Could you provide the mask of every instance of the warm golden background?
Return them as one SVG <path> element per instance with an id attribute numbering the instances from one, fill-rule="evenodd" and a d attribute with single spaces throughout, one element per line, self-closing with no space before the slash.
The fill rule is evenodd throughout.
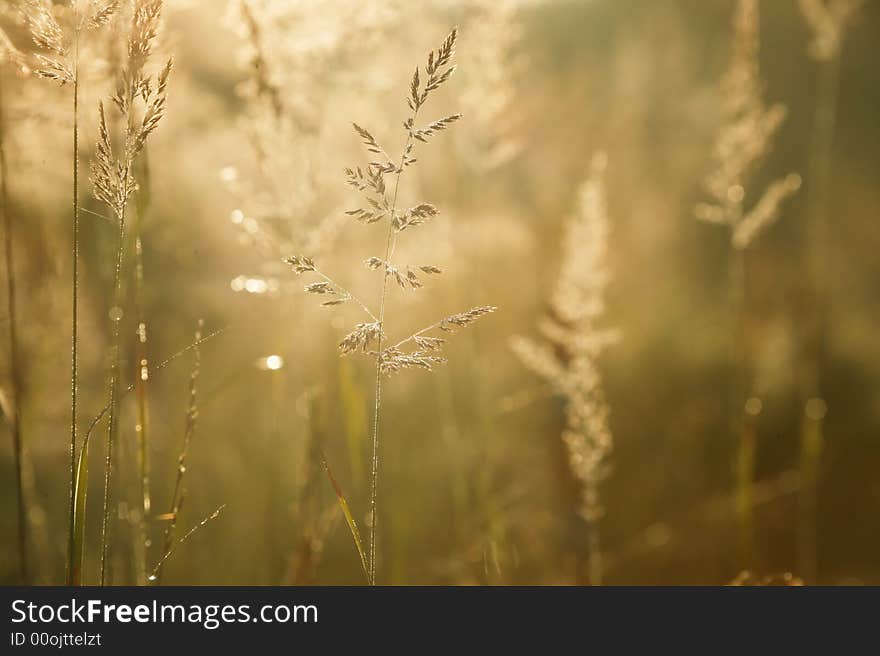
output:
<path id="1" fill-rule="evenodd" d="M 607 153 L 608 285 L 602 324 L 620 335 L 598 358 L 614 443 L 600 491 L 604 514 L 597 523 L 608 584 L 716 584 L 729 582 L 746 567 L 760 577 L 790 573 L 817 584 L 880 583 L 880 212 L 880 73 L 877 68 L 880 3 L 868 0 L 849 21 L 842 44 L 823 251 L 828 308 L 821 390 L 828 408 L 813 504 L 804 482 L 800 345 L 810 298 L 806 246 L 820 69 L 808 50 L 814 35 L 795 0 L 759 2 L 765 102 L 785 104 L 788 116 L 745 191 L 756 190 L 793 171 L 804 185 L 746 253 L 745 338 L 752 395 L 760 399 L 752 496 L 754 548 L 745 551 L 736 503 L 738 440 L 731 435 L 732 335 L 728 277 L 729 233 L 694 217 L 723 117 L 721 81 L 733 55 L 735 1 L 727 0 L 434 1 L 248 0 L 249 24 L 238 0 L 166 0 L 154 67 L 173 53 L 167 113 L 148 145 L 138 171 L 144 284 L 137 292 L 131 243 L 124 262 L 123 385 L 136 378 L 136 302 L 143 304 L 149 361 L 155 364 L 190 344 L 200 317 L 207 332 L 224 331 L 201 346 L 197 425 L 188 456 L 180 533 L 226 505 L 169 558 L 163 584 L 363 583 L 356 550 L 315 450 L 319 442 L 363 530 L 368 516 L 373 362 L 364 356 L 340 358 L 335 345 L 359 318 L 355 308 L 322 308 L 281 258 L 303 252 L 372 303 L 379 278 L 360 263 L 383 248 L 385 228 L 358 224 L 343 213 L 360 202 L 345 182 L 343 167 L 366 163 L 351 121 L 366 127 L 393 152 L 400 152 L 411 71 L 458 24 L 457 72 L 424 110 L 428 120 L 459 110 L 464 118 L 417 153 L 420 161 L 401 185 L 408 204 L 429 199 L 441 212 L 431 223 L 407 233 L 402 257 L 444 268 L 418 291 L 391 290 L 387 322 L 392 337 L 473 305 L 500 308 L 450 339 L 447 364 L 432 372 L 404 371 L 384 383 L 378 582 L 393 584 L 564 584 L 589 582 L 587 526 L 579 516 L 579 488 L 561 438 L 564 403 L 515 357 L 510 338 L 535 335 L 559 273 L 565 219 L 578 211 L 577 195 L 597 151 Z M 6 205 L 13 233 L 27 542 L 31 583 L 63 583 L 66 550 L 70 379 L 71 89 L 25 74 L 6 56 L 0 76 Z M 111 94 L 126 27 L 123 17 L 82 39 L 80 82 L 81 297 L 80 302 L 80 433 L 105 403 L 115 232 L 107 208 L 94 200 L 87 172 L 97 134 L 97 100 Z M 149 562 L 157 561 L 186 423 L 192 351 L 148 378 L 149 440 L 153 510 Z M 123 398 L 115 475 L 110 581 L 137 583 L 138 475 L 135 454 L 136 397 Z M 20 581 L 11 421 L 14 395 L 4 265 L 0 373 L 5 408 L 0 455 L 0 582 Z M 97 582 L 104 429 L 92 443 L 85 581 Z M 0 26 L 28 62 L 35 51 L 14 0 L 2 0 Z M 278 101 L 283 118 L 254 84 L 257 59 Z M 266 368 L 270 355 L 281 356 L 281 369 Z"/>

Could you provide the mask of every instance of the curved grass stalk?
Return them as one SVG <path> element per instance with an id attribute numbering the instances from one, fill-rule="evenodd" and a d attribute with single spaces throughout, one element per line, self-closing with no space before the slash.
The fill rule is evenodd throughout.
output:
<path id="1" fill-rule="evenodd" d="M 335 492 L 340 507 L 350 531 L 358 553 L 361 566 L 368 583 L 372 582 L 371 574 L 366 554 L 363 547 L 363 541 L 362 537 L 347 500 L 341 487 L 334 476 L 330 468 L 323 450 L 320 450 L 321 463 Z"/>
<path id="2" fill-rule="evenodd" d="M 202 344 L 224 332 L 224 329 L 221 328 L 193 342 L 164 360 L 153 369 L 154 372 L 158 371 L 167 367 L 174 361 Z M 87 429 L 84 439 L 88 439 L 91 435 L 97 425 L 107 414 L 110 408 L 108 403 L 92 419 Z M 136 388 L 136 383 L 132 382 L 119 396 L 120 400 Z"/>
<path id="3" fill-rule="evenodd" d="M 148 582 L 158 584 L 160 575 L 165 562 L 171 557 L 171 555 L 197 531 L 203 527 L 212 520 L 217 518 L 226 506 L 225 503 L 216 509 L 212 514 L 206 517 L 194 526 L 175 543 L 171 544 L 165 551 L 151 573 L 147 578 Z"/>
<path id="4" fill-rule="evenodd" d="M 164 536 L 163 556 L 148 579 L 152 582 L 161 583 L 162 565 L 174 547 L 174 534 L 183 504 L 185 493 L 183 486 L 184 477 L 187 469 L 186 463 L 190 445 L 196 431 L 198 414 L 197 397 L 197 385 L 200 374 L 201 360 L 200 350 L 197 345 L 194 350 L 194 357 L 189 384 L 189 398 L 183 444 L 178 459 L 177 472 L 172 497 L 171 506 L 168 516 L 170 520 Z M 194 342 L 198 344 L 201 340 L 201 332 L 203 328 L 203 321 L 199 320 Z"/>
<path id="5" fill-rule="evenodd" d="M 74 516 L 72 530 L 73 542 L 68 577 L 68 585 L 81 586 L 83 579 L 82 575 L 84 558 L 85 528 L 88 481 L 88 447 L 91 430 L 89 430 L 83 441 L 78 459 L 74 487 Z"/>

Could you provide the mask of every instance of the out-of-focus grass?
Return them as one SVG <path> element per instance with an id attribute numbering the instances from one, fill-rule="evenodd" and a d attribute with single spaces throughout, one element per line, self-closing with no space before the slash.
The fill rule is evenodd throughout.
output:
<path id="1" fill-rule="evenodd" d="M 576 513 L 577 493 L 561 443 L 562 407 L 514 360 L 507 339 L 533 327 L 557 272 L 560 228 L 596 148 L 607 150 L 610 219 L 608 318 L 623 337 L 601 360 L 615 441 L 602 521 L 607 583 L 721 583 L 739 572 L 733 490 L 734 446 L 728 437 L 725 236 L 692 219 L 718 117 L 716 83 L 728 60 L 732 2 L 536 2 L 521 7 L 513 128 L 522 147 L 514 158 L 493 170 L 473 167 L 457 134 L 426 159 L 419 186 L 445 213 L 421 235 L 451 275 L 431 283 L 429 304 L 397 294 L 389 301 L 404 330 L 487 299 L 501 308 L 491 321 L 449 345 L 449 365 L 432 378 L 413 371 L 386 384 L 381 558 L 388 583 L 572 583 L 587 542 Z M 309 444 L 309 399 L 316 387 L 322 394 L 324 449 L 357 524 L 366 527 L 369 493 L 366 430 L 372 394 L 369 363 L 338 361 L 336 339 L 355 316 L 314 313 L 281 266 L 272 274 L 292 291 L 270 296 L 231 291 L 231 279 L 263 272 L 266 257 L 238 241 L 242 232 L 227 219 L 240 202 L 219 177 L 222 168 L 233 165 L 242 181 L 259 174 L 241 124 L 239 41 L 208 4 L 168 5 L 166 42 L 177 58 L 167 117 L 151 144 L 150 217 L 142 226 L 145 316 L 150 318 L 150 358 L 157 362 L 188 344 L 195 319 L 226 331 L 203 346 L 199 435 L 190 454 L 184 527 L 194 525 L 225 502 L 224 512 L 192 536 L 165 564 L 164 583 L 277 583 L 301 541 L 305 522 L 297 511 Z M 841 64 L 838 115 L 830 183 L 834 200 L 828 239 L 830 316 L 824 453 L 816 480 L 820 582 L 880 582 L 880 491 L 875 473 L 880 460 L 880 361 L 875 328 L 880 320 L 877 265 L 880 149 L 875 34 L 880 24 L 878 7 L 868 2 L 848 36 Z M 65 92 L 3 72 L 10 207 L 15 224 L 23 380 L 22 426 L 36 497 L 47 515 L 29 517 L 32 549 L 45 540 L 48 555 L 33 564 L 35 582 L 64 580 L 69 320 L 69 176 Z M 755 567 L 765 574 L 795 570 L 798 482 L 798 331 L 802 315 L 805 198 L 796 196 L 750 257 L 750 343 L 763 408 L 755 445 Z M 465 11 L 448 4 L 407 30 L 395 24 L 370 57 L 346 62 L 338 81 L 327 84 L 320 166 L 327 176 L 322 209 L 348 209 L 341 168 L 356 157 L 348 123 L 378 111 L 396 116 L 403 106 L 397 83 L 412 72 L 403 68 L 451 24 L 461 23 L 460 58 L 470 51 Z M 789 106 L 789 117 L 756 184 L 762 185 L 794 168 L 805 177 L 817 77 L 805 53 L 809 35 L 793 3 L 762 3 L 766 95 Z M 103 405 L 107 313 L 113 278 L 113 225 L 88 213 L 81 215 L 80 417 L 91 418 Z M 153 507 L 167 508 L 186 410 L 188 363 L 176 360 L 150 377 L 150 455 Z M 348 527 L 338 520 L 324 536 L 314 580 L 324 583 L 364 582 Z M 0 455 L 0 581 L 16 581 L 12 442 L 4 427 Z M 381 247 L 355 228 L 346 229 L 325 260 L 331 268 L 373 255 Z M 122 401 L 119 441 L 133 445 L 136 406 L 128 396 Z M 118 499 L 130 508 L 142 505 L 137 479 L 121 479 Z M 97 512 L 86 527 L 86 554 L 97 554 Z M 376 82 L 369 98 L 352 91 L 348 81 L 361 76 Z M 88 108 L 108 89 L 97 77 L 81 101 Z M 122 389 L 135 379 L 133 350 L 122 360 Z M 271 353 L 284 357 L 279 371 L 256 366 Z M 323 507 L 334 508 L 333 489 L 323 475 Z M 84 149 L 94 142 L 95 124 L 82 124 Z M 10 363 L 3 350 L 0 385 L 6 392 Z M 95 582 L 98 563 L 89 557 L 82 574 Z M 130 539 L 127 521 L 119 521 L 119 540 Z M 469 127 L 467 113 L 460 125 L 465 144 Z M 95 441 L 91 462 L 103 454 Z"/>

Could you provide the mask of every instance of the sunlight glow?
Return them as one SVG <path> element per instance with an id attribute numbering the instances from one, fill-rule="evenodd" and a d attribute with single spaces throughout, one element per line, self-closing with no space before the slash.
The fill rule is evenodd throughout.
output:
<path id="1" fill-rule="evenodd" d="M 273 354 L 259 359 L 256 364 L 258 368 L 262 370 L 276 371 L 280 369 L 284 366 L 284 359 L 279 355 Z"/>

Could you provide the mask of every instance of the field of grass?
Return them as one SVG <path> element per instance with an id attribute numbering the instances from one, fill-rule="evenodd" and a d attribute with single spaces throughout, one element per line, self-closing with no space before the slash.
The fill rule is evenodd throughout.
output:
<path id="1" fill-rule="evenodd" d="M 880 4 L 875 0 L 380 0 L 6 0 L 0 14 L 0 583 L 115 585 L 447 584 L 880 584 L 880 75 L 876 67 Z"/>

